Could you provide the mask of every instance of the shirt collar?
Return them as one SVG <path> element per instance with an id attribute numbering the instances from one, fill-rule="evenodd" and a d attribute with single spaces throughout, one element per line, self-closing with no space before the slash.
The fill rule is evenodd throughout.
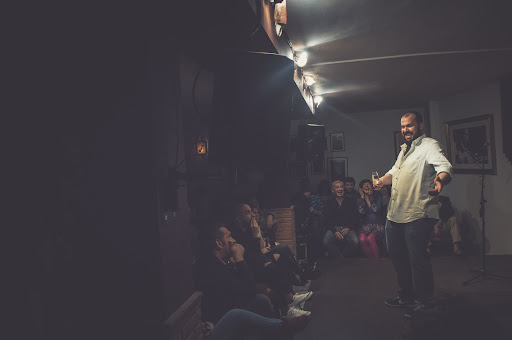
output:
<path id="1" fill-rule="evenodd" d="M 425 136 L 427 135 L 423 134 L 421 135 L 411 143 L 411 146 L 417 146 L 417 145 L 421 144 L 423 138 L 427 137 Z M 407 144 L 405 143 L 401 145 L 401 149 L 404 150 L 407 148 Z"/>

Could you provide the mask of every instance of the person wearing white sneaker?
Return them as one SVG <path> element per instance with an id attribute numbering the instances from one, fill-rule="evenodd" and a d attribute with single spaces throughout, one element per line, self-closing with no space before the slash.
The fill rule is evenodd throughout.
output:
<path id="1" fill-rule="evenodd" d="M 295 294 L 293 298 L 293 302 L 290 305 L 290 307 L 297 307 L 302 303 L 308 300 L 312 297 L 313 293 L 314 292 L 309 292 L 301 294 Z"/>
<path id="2" fill-rule="evenodd" d="M 306 315 L 310 315 L 311 313 L 310 311 L 306 311 L 296 307 L 290 307 L 287 313 L 287 317 L 290 318 L 299 317 L 297 316 Z"/>

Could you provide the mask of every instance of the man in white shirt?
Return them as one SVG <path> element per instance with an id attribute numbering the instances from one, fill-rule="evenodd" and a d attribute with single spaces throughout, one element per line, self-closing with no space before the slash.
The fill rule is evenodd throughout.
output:
<path id="1" fill-rule="evenodd" d="M 445 156 L 439 141 L 426 137 L 423 130 L 423 119 L 420 113 L 414 112 L 407 112 L 401 119 L 401 130 L 406 142 L 401 147 L 401 151 L 393 167 L 378 182 L 375 186 L 378 190 L 384 185 L 392 185 L 392 191 L 388 209 L 386 227 L 386 237 L 389 256 L 395 269 L 399 286 L 398 296 L 384 302 L 390 306 L 411 306 L 417 304 L 422 305 L 432 297 L 434 289 L 432 268 L 427 250 L 429 238 L 435 224 L 439 218 L 439 205 L 437 196 L 441 191 L 452 179 L 452 166 Z"/>

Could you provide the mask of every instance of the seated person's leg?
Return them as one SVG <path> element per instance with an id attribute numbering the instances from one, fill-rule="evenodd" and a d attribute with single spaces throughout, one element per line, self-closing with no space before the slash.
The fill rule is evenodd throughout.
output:
<path id="1" fill-rule="evenodd" d="M 369 248 L 369 244 L 367 241 L 367 235 L 364 233 L 360 233 L 359 236 L 359 243 L 362 250 L 366 257 L 371 257 L 371 252 Z"/>
<path id="2" fill-rule="evenodd" d="M 279 244 L 278 246 L 272 247 L 270 252 L 273 254 L 279 254 L 280 256 L 277 262 L 281 265 L 285 266 L 288 271 L 295 273 L 300 275 L 302 271 L 300 266 L 298 262 L 296 261 L 295 256 L 291 250 L 287 245 L 283 244 Z"/>
<path id="3" fill-rule="evenodd" d="M 379 248 L 377 242 L 377 236 L 375 233 L 371 233 L 367 238 L 368 246 L 369 251 L 371 255 L 370 257 L 373 258 L 379 258 Z"/>
<path id="4" fill-rule="evenodd" d="M 343 250 L 342 252 L 344 256 L 350 257 L 354 257 L 359 255 L 359 242 L 358 237 L 355 231 L 354 230 L 350 230 L 350 232 L 346 235 L 345 236 L 343 240 L 344 244 Z"/>
<path id="5" fill-rule="evenodd" d="M 443 225 L 443 229 L 445 229 L 450 232 L 454 246 L 454 254 L 459 255 L 463 252 L 460 248 L 460 244 L 462 243 L 462 238 L 460 232 L 460 227 L 458 223 L 455 215 L 452 215 Z"/>
<path id="6" fill-rule="evenodd" d="M 277 317 L 273 306 L 268 296 L 264 294 L 256 294 L 253 298 L 252 297 L 245 307 L 246 309 L 262 316 L 269 317 Z"/>
<path id="7" fill-rule="evenodd" d="M 336 259 L 340 259 L 344 257 L 343 256 L 339 248 L 338 247 L 338 242 L 335 235 L 334 234 L 331 230 L 327 230 L 327 231 L 324 236 L 323 240 L 323 244 L 328 253 L 330 257 L 332 257 Z"/>

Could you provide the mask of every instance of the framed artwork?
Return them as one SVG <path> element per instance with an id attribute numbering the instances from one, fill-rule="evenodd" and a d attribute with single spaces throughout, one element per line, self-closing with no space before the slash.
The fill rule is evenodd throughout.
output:
<path id="1" fill-rule="evenodd" d="M 343 179 L 344 177 L 348 176 L 348 158 L 344 157 L 334 157 L 328 159 L 329 173 L 329 179 L 331 183 L 335 180 Z"/>
<path id="2" fill-rule="evenodd" d="M 453 167 L 455 173 L 468 174 L 481 174 L 484 170 L 486 174 L 497 175 L 494 127 L 493 115 L 488 114 L 479 116 L 447 122 L 445 123 L 447 147 L 447 155 Z"/>
<path id="3" fill-rule="evenodd" d="M 337 132 L 335 133 L 331 133 L 330 135 L 330 139 L 331 151 L 345 151 L 344 134 L 343 132 Z"/>
<path id="4" fill-rule="evenodd" d="M 312 157 L 311 162 L 311 174 L 314 175 L 320 175 L 324 174 L 325 170 L 325 166 L 324 165 L 325 161 L 323 155 L 316 155 Z"/>
<path id="5" fill-rule="evenodd" d="M 402 134 L 401 131 L 395 131 L 394 133 L 394 137 L 395 155 L 395 159 L 397 158 L 401 150 L 401 148 L 400 146 L 405 143 L 405 139 Z"/>

